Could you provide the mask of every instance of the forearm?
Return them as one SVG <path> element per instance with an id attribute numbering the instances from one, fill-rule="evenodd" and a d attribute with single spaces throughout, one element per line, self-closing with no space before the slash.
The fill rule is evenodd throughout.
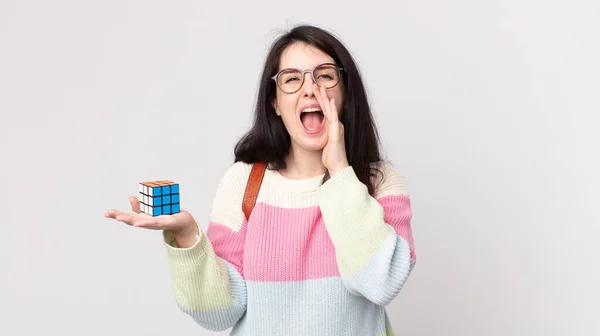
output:
<path id="1" fill-rule="evenodd" d="M 210 330 L 223 330 L 232 326 L 244 313 L 246 306 L 246 290 L 244 280 L 235 268 L 226 261 L 216 255 L 211 243 L 205 235 L 201 233 L 188 247 L 180 247 L 174 236 L 168 232 L 165 232 L 165 239 L 168 249 L 168 257 L 171 273 L 172 283 L 176 301 L 180 309 L 190 316 L 200 325 Z M 189 240 L 182 243 L 189 244 Z"/>
<path id="2" fill-rule="evenodd" d="M 414 264 L 413 254 L 411 249 L 410 226 L 411 209 L 408 197 L 397 192 L 386 197 L 382 203 L 369 195 L 367 188 L 359 181 L 350 167 L 337 174 L 323 186 L 319 192 L 319 202 L 326 227 L 335 248 L 340 272 L 349 290 L 356 294 L 361 294 L 378 304 L 385 305 L 397 294 L 407 279 Z"/>

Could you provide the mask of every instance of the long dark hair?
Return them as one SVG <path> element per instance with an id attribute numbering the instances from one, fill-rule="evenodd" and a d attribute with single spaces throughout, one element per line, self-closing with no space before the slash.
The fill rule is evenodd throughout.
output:
<path id="1" fill-rule="evenodd" d="M 344 103 L 341 121 L 344 126 L 344 132 L 345 144 L 348 162 L 353 168 L 359 180 L 367 186 L 370 194 L 374 194 L 373 175 L 379 170 L 371 164 L 382 160 L 378 134 L 361 77 L 358 68 L 346 47 L 330 33 L 320 28 L 301 24 L 280 37 L 273 43 L 265 61 L 257 96 L 253 126 L 237 143 L 234 150 L 235 158 L 234 163 L 239 161 L 250 163 L 260 161 L 270 164 L 274 170 L 285 168 L 285 158 L 289 151 L 291 143 L 290 136 L 285 127 L 282 120 L 276 113 L 272 105 L 276 92 L 276 85 L 271 77 L 279 70 L 280 56 L 287 47 L 296 42 L 301 42 L 311 45 L 332 57 L 337 65 L 343 68 L 342 77 L 344 84 Z M 326 174 L 324 181 L 328 178 Z"/>

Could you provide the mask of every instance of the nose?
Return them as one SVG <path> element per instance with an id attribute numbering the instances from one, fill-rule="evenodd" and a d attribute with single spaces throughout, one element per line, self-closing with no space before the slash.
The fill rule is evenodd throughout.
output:
<path id="1" fill-rule="evenodd" d="M 314 95 L 313 88 L 313 84 L 315 84 L 310 73 L 306 72 L 308 73 L 304 73 L 304 80 L 302 88 L 303 94 L 305 96 L 309 96 L 309 97 Z"/>

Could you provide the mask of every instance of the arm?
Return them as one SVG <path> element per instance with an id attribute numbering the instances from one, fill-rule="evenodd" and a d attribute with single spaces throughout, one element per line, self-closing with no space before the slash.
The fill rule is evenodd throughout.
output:
<path id="1" fill-rule="evenodd" d="M 360 182 L 350 166 L 335 175 L 320 188 L 318 198 L 325 225 L 336 250 L 336 255 L 340 273 L 348 290 L 354 294 L 363 296 L 374 303 L 384 306 L 395 298 L 409 277 L 416 260 L 410 222 L 412 215 L 409 197 L 403 179 L 388 163 L 382 166 L 384 177 L 383 182 L 377 190 L 375 197 L 370 196 L 365 185 Z"/>
<path id="2" fill-rule="evenodd" d="M 243 164 L 234 164 L 227 172 L 220 182 L 214 199 L 208 227 L 206 234 L 198 228 L 200 233 L 190 247 L 179 247 L 173 234 L 167 230 L 163 232 L 164 242 L 166 246 L 175 298 L 179 308 L 194 319 L 199 325 L 210 330 L 220 331 L 233 327 L 246 311 L 246 286 L 243 276 L 242 254 L 245 237 L 243 227 L 246 221 L 241 207 L 246 178 L 249 173 Z"/>

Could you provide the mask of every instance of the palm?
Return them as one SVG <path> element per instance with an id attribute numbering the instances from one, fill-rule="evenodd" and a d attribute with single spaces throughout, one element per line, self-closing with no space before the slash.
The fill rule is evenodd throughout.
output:
<path id="1" fill-rule="evenodd" d="M 115 219 L 131 226 L 157 230 L 162 230 L 181 231 L 192 227 L 194 220 L 190 213 L 184 210 L 179 213 L 169 215 L 151 216 L 140 211 L 140 204 L 138 199 L 130 195 L 129 199 L 133 212 L 134 213 L 126 213 L 113 209 L 106 212 L 105 217 Z"/>

